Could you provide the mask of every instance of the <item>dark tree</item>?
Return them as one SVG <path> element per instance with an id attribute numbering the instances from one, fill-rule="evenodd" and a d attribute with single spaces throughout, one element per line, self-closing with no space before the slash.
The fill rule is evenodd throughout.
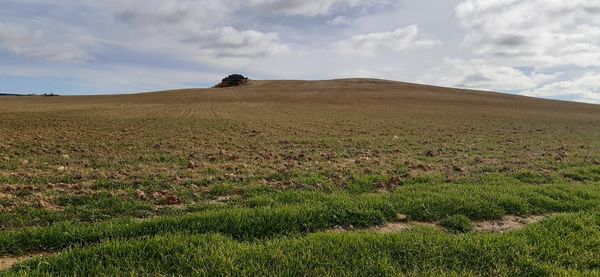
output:
<path id="1" fill-rule="evenodd" d="M 216 87 L 218 88 L 231 87 L 239 86 L 245 84 L 248 80 L 248 78 L 240 74 L 231 74 L 223 79 L 221 83 L 215 86 Z"/>

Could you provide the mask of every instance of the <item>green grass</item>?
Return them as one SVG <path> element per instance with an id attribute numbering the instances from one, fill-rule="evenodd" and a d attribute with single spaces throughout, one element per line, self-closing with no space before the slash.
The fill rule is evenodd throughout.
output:
<path id="1" fill-rule="evenodd" d="M 469 218 L 463 215 L 451 215 L 441 221 L 440 224 L 441 226 L 450 231 L 456 233 L 466 233 L 471 232 L 474 228 L 474 227 Z"/>
<path id="2" fill-rule="evenodd" d="M 113 196 L 106 192 L 75 196 L 71 195 L 63 196 L 57 196 L 56 204 L 67 207 L 63 210 L 49 210 L 44 208 L 34 207 L 17 208 L 14 212 L 0 214 L 0 230 L 5 229 L 12 229 L 25 227 L 42 226 L 49 226 L 56 223 L 68 221 L 89 222 L 98 222 L 121 217 L 148 217 L 155 213 L 153 205 L 142 201 L 121 197 Z"/>
<path id="3" fill-rule="evenodd" d="M 600 216 L 596 213 L 577 213 L 555 216 L 521 230 L 505 234 L 481 234 L 475 233 L 457 236 L 427 228 L 416 229 L 402 233 L 385 235 L 366 232 L 341 233 L 318 233 L 305 236 L 294 236 L 262 241 L 239 242 L 222 235 L 186 235 L 176 234 L 162 235 L 140 240 L 115 240 L 85 248 L 78 247 L 56 256 L 34 260 L 16 267 L 6 274 L 61 275 L 185 275 L 226 276 L 231 275 L 274 276 L 384 276 L 405 274 L 412 275 L 444 275 L 463 276 L 468 275 L 501 276 L 600 275 L 600 254 L 597 250 L 600 245 Z"/>
<path id="4" fill-rule="evenodd" d="M 587 166 L 581 167 L 570 168 L 564 171 L 563 171 L 562 175 L 567 178 L 577 181 L 584 182 L 593 182 L 600 181 L 600 166 Z"/>
<path id="5" fill-rule="evenodd" d="M 252 208 L 234 207 L 215 209 L 183 216 L 169 216 L 143 221 L 124 219 L 89 225 L 75 222 L 67 222 L 41 228 L 33 228 L 25 230 L 0 232 L 0 254 L 15 254 L 36 251 L 58 250 L 80 244 L 90 244 L 114 238 L 135 238 L 152 235 L 179 232 L 194 234 L 211 233 L 219 233 L 243 240 L 262 238 L 270 238 L 283 235 L 307 233 L 342 226 L 364 227 L 377 225 L 393 220 L 399 212 L 415 220 L 430 221 L 440 220 L 453 215 L 463 215 L 471 219 L 497 219 L 506 214 L 538 214 L 542 213 L 587 211 L 597 209 L 600 204 L 600 185 L 573 186 L 556 184 L 539 186 L 535 185 L 491 186 L 465 185 L 405 186 L 392 193 L 359 195 L 342 192 L 331 194 L 316 191 L 312 192 L 287 192 L 271 195 L 272 202 L 265 206 Z"/>
<path id="6" fill-rule="evenodd" d="M 369 192 L 373 191 L 377 183 L 387 181 L 388 178 L 384 176 L 375 174 L 371 174 L 369 175 L 356 175 L 352 176 L 348 182 L 347 187 L 348 191 L 355 193 L 362 193 Z"/>

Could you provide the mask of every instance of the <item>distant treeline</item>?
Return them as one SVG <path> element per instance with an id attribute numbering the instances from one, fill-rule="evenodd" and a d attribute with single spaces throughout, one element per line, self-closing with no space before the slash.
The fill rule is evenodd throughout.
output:
<path id="1" fill-rule="evenodd" d="M 36 94 L 23 94 L 5 93 L 0 93 L 0 96 L 49 96 L 47 97 L 54 96 L 58 96 L 60 95 L 52 93 Z"/>

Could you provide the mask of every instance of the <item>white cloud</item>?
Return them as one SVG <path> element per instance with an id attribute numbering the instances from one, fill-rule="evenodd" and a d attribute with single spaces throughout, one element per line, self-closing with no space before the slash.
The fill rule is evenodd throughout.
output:
<path id="1" fill-rule="evenodd" d="M 14 55 L 32 59 L 59 62 L 77 62 L 91 60 L 92 56 L 86 51 L 84 45 L 92 43 L 90 41 L 81 37 L 71 36 L 59 32 L 51 33 L 43 30 L 30 28 L 16 24 L 0 22 L 0 50 L 4 50 Z"/>
<path id="2" fill-rule="evenodd" d="M 585 67 L 600 64 L 600 2 L 595 0 L 574 0 L 566 1 L 530 0 L 526 1 L 516 0 L 464 0 L 455 9 L 455 14 L 466 31 L 465 45 L 472 48 L 473 53 L 492 62 L 510 66 L 531 66 L 544 67 L 566 65 L 575 65 Z"/>
<path id="3" fill-rule="evenodd" d="M 402 73 L 404 73 L 402 69 L 394 67 L 388 66 L 382 66 L 384 67 L 372 68 L 357 68 L 343 71 L 338 74 L 333 74 L 333 78 L 366 78 L 387 79 L 394 79 L 395 76 L 399 76 Z"/>
<path id="4" fill-rule="evenodd" d="M 543 86 L 524 92 L 524 94 L 529 96 L 549 98 L 564 97 L 566 96 L 577 101 L 600 104 L 600 80 L 600 72 L 588 72 L 578 78 L 571 80 L 560 81 Z"/>
<path id="5" fill-rule="evenodd" d="M 590 72 L 570 80 L 565 76 L 558 76 L 558 68 L 574 70 L 576 68 L 591 70 L 600 64 L 600 2 L 593 0 L 550 1 L 546 0 L 464 0 L 455 7 L 455 14 L 466 33 L 463 43 L 467 51 L 477 59 L 477 63 L 454 60 L 448 61 L 438 69 L 437 75 L 441 83 L 447 85 L 513 92 L 539 97 L 571 99 L 579 101 L 599 103 L 600 99 L 600 90 L 593 87 L 600 81 L 599 73 Z M 530 68 L 531 74 L 525 74 L 519 67 Z M 555 72 L 553 75 L 538 74 L 534 72 Z"/>
<path id="6" fill-rule="evenodd" d="M 445 86 L 459 87 L 497 91 L 516 92 L 534 88 L 557 77 L 555 75 L 551 75 L 535 73 L 527 74 L 515 68 L 504 66 L 496 66 L 490 65 L 480 60 L 474 60 L 466 61 L 455 59 L 446 59 L 441 65 L 430 70 L 426 73 L 421 82 Z"/>
<path id="7" fill-rule="evenodd" d="M 212 60 L 212 63 L 230 64 L 232 59 L 245 59 L 260 58 L 288 53 L 291 48 L 280 41 L 278 34 L 273 32 L 262 32 L 250 29 L 240 30 L 230 26 L 224 26 L 220 24 L 226 23 L 235 10 L 240 8 L 243 2 L 235 1 L 204 1 L 182 0 L 175 1 L 159 0 L 129 0 L 127 5 L 120 7 L 116 7 L 115 16 L 116 20 L 126 24 L 132 29 L 128 32 L 143 32 L 155 45 L 158 41 L 157 50 L 166 49 L 204 61 Z"/>
<path id="8" fill-rule="evenodd" d="M 244 58 L 250 58 L 263 57 L 282 54 L 286 54 L 290 51 L 289 47 L 280 43 L 277 33 L 264 33 L 252 30 L 244 31 L 239 31 L 232 27 L 221 27 L 212 30 L 201 32 L 194 37 L 183 41 L 195 45 L 200 49 L 207 52 L 210 56 L 215 57 Z"/>
<path id="9" fill-rule="evenodd" d="M 338 52 L 345 54 L 372 56 L 376 56 L 381 53 L 390 51 L 397 52 L 421 48 L 430 48 L 441 44 L 441 42 L 439 41 L 426 38 L 419 34 L 418 26 L 414 25 L 410 25 L 391 32 L 383 32 L 355 35 L 348 39 L 336 42 L 333 46 Z"/>
<path id="10" fill-rule="evenodd" d="M 419 82 L 444 86 L 506 92 L 542 98 L 569 99 L 575 101 L 591 103 L 600 103 L 600 81 L 600 72 L 589 72 L 570 80 L 559 80 L 564 77 L 561 73 L 547 74 L 535 72 L 528 73 L 512 67 L 491 65 L 481 60 L 471 60 L 467 61 L 455 59 L 446 59 L 443 64 L 428 71 Z"/>

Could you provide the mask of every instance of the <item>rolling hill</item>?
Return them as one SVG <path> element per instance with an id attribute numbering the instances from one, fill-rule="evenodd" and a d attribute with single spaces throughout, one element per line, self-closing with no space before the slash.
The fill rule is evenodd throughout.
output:
<path id="1" fill-rule="evenodd" d="M 187 89 L 111 96 L 1 97 L 0 104 L 0 258 L 0 275 L 24 274 L 87 275 L 107 274 L 154 275 L 351 275 L 444 274 L 507 275 L 598 274 L 600 227 L 600 106 L 487 92 L 446 88 L 373 79 L 343 79 L 322 81 L 251 81 L 245 86 L 214 89 Z"/>

